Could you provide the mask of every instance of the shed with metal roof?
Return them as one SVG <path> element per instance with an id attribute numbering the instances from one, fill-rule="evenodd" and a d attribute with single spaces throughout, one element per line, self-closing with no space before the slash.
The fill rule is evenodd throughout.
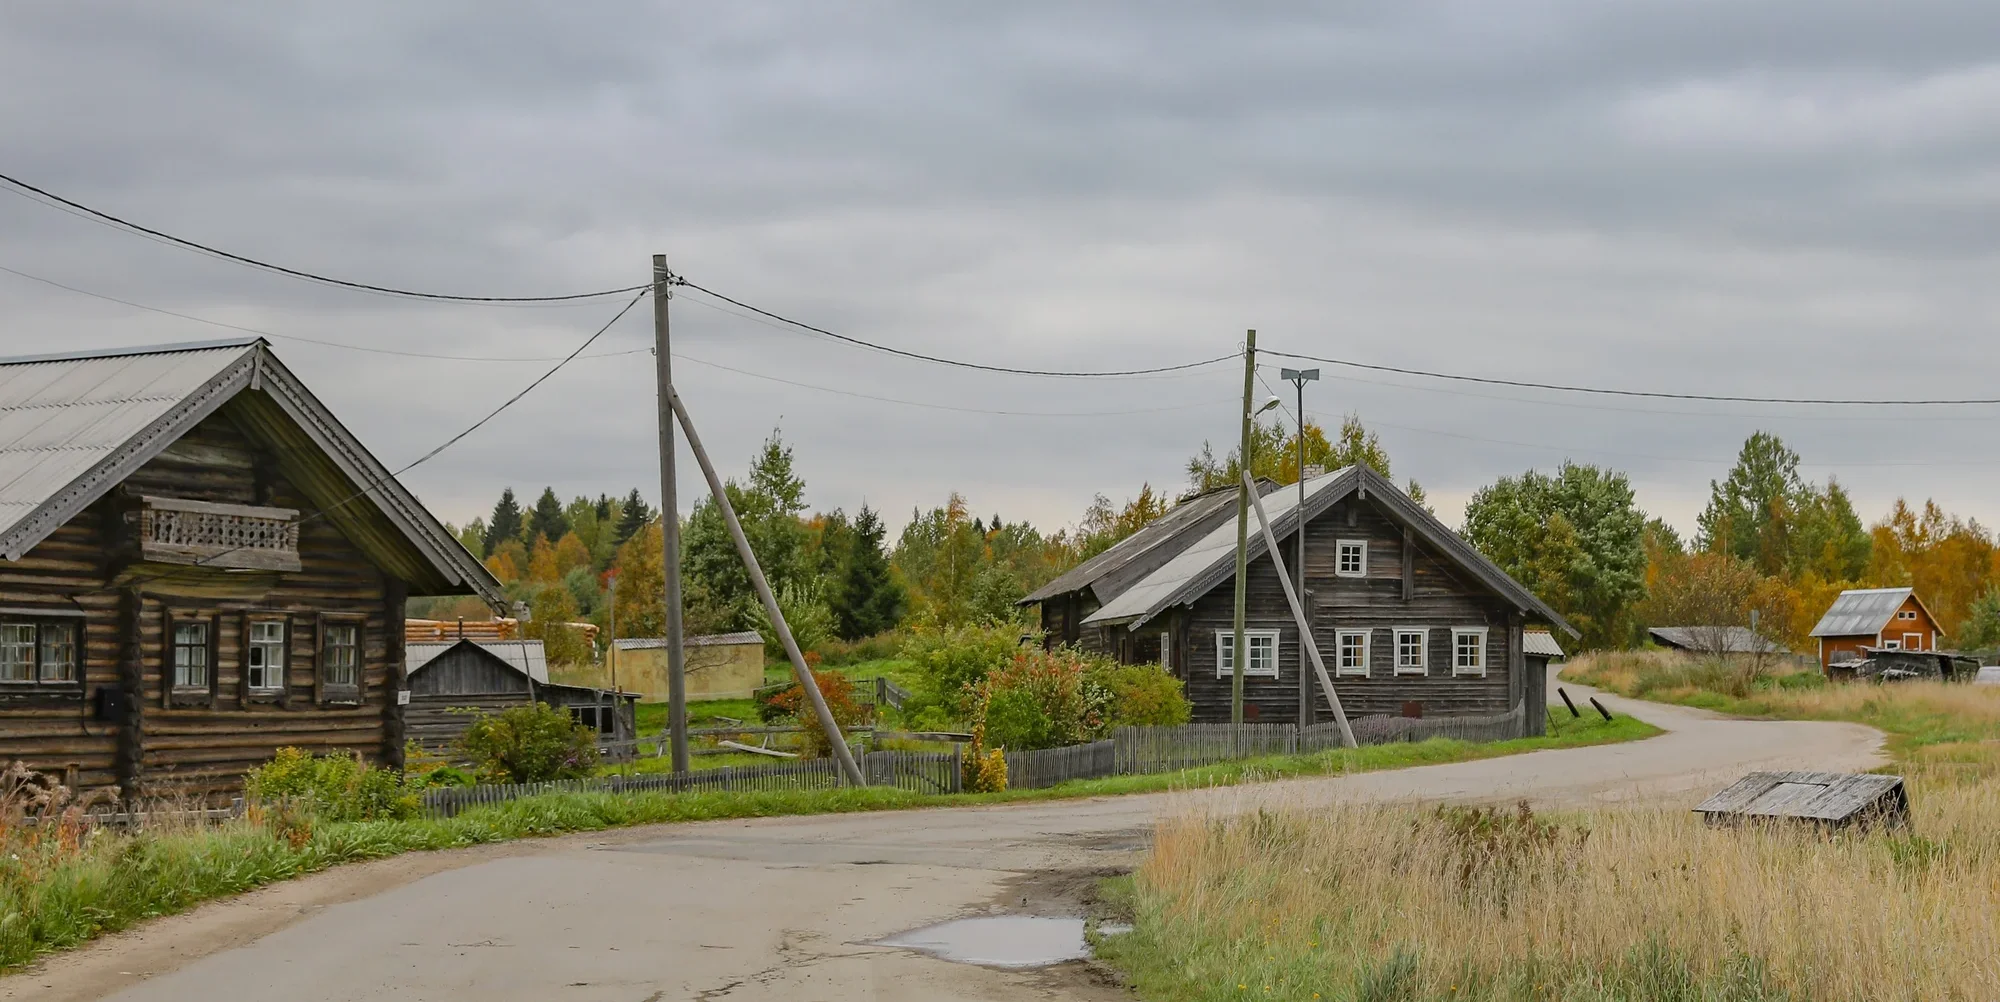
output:
<path id="1" fill-rule="evenodd" d="M 1919 650 L 1937 650 L 1944 632 L 1933 615 L 1911 587 L 1844 590 L 1834 601 L 1810 633 L 1817 643 L 1823 669 L 1837 662 L 1863 659 L 1867 648 Z"/>

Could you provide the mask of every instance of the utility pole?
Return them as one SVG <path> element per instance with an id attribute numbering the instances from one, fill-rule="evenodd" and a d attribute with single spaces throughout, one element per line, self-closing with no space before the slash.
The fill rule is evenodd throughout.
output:
<path id="1" fill-rule="evenodd" d="M 1247 659 L 1245 631 L 1247 592 L 1247 546 L 1250 512 L 1251 459 L 1256 331 L 1250 328 L 1246 334 L 1244 353 L 1244 380 L 1240 416 L 1239 468 L 1243 476 L 1239 478 L 1237 533 L 1234 585 L 1231 696 L 1231 722 L 1239 739 L 1243 716 L 1245 664 Z"/>
<path id="2" fill-rule="evenodd" d="M 605 655 L 611 688 L 615 693 L 618 689 L 615 659 L 616 621 L 617 573 L 607 574 L 609 593 L 608 616 L 609 614 L 607 645 Z"/>
<path id="3" fill-rule="evenodd" d="M 1280 377 L 1295 384 L 1297 402 L 1298 460 L 1299 514 L 1294 567 L 1297 594 L 1302 603 L 1306 600 L 1305 563 L 1306 520 L 1304 515 L 1306 499 L 1306 421 L 1303 406 L 1303 387 L 1306 382 L 1319 380 L 1319 369 L 1301 370 L 1282 368 Z M 1303 636 L 1300 645 L 1299 718 L 1298 725 L 1303 727 L 1313 724 L 1316 712 L 1312 675 L 1307 670 L 1307 651 Z"/>
<path id="4" fill-rule="evenodd" d="M 672 768 L 675 773 L 685 773 L 690 769 L 689 757 L 683 638 L 681 570 L 675 466 L 675 439 L 673 411 L 669 317 L 672 277 L 663 254 L 652 255 L 652 266 L 661 484 L 665 616 Z"/>
<path id="5" fill-rule="evenodd" d="M 709 487 L 712 499 L 721 513 L 753 587 L 793 667 L 798 683 L 811 702 L 816 719 L 827 736 L 834 755 L 847 782 L 854 787 L 866 786 L 866 781 L 847 744 L 845 734 L 832 714 L 809 668 L 785 619 L 726 492 L 725 485 L 715 468 L 691 422 L 684 403 L 669 385 L 666 392 Z"/>

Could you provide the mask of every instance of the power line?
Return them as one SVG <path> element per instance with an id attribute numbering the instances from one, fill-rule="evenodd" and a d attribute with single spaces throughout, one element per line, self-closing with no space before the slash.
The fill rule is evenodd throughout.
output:
<path id="1" fill-rule="evenodd" d="M 1156 413 L 1194 409 L 1228 401 L 1235 398 L 1217 398 L 1191 403 L 1159 407 L 1124 410 L 1058 412 L 997 410 L 949 405 L 878 396 L 791 380 L 750 371 L 708 361 L 677 352 L 674 359 L 781 384 L 871 401 L 953 412 L 1008 416 L 1037 417 L 1101 417 Z"/>
<path id="2" fill-rule="evenodd" d="M 513 405 L 578 357 L 592 344 L 628 313 L 650 290 L 650 285 L 643 288 L 615 315 L 551 368 L 477 421 L 405 465 L 316 511 L 299 519 L 298 524 L 302 525 L 326 516 L 430 460 L 473 433 Z M 177 568 L 121 583 L 120 589 L 184 572 Z M 239 545 L 193 561 L 187 566 L 200 567 L 218 558 L 246 547 Z"/>
<path id="3" fill-rule="evenodd" d="M 1900 400 L 1825 398 L 1762 397 L 1633 390 L 1548 383 L 1448 373 L 1264 349 L 1263 354 L 1319 362 L 1325 364 L 1444 380 L 1588 394 L 1716 402 L 1731 402 L 1800 405 L 1879 406 L 1944 406 L 2000 404 L 2000 398 L 1952 398 Z"/>
<path id="4" fill-rule="evenodd" d="M 416 352 L 359 345 L 282 333 L 230 323 L 149 305 L 118 297 L 95 292 L 0 265 L 0 271 L 68 292 L 170 317 L 253 335 L 353 351 L 423 359 L 478 362 L 520 363 L 558 361 L 564 356 L 474 356 Z M 584 357 L 594 358 L 648 352 L 650 347 L 625 351 L 604 353 Z"/>
<path id="5" fill-rule="evenodd" d="M 713 291 L 677 276 L 677 284 L 795 328 L 854 345 L 894 355 L 951 366 L 985 371 L 1020 375 L 1079 378 L 1122 377 L 1148 375 L 1188 370 L 1240 357 L 1240 352 L 1234 352 L 1208 359 L 1166 366 L 1121 370 L 1087 371 L 1042 370 L 992 365 L 936 356 L 893 347 L 838 333 L 778 314 Z"/>
<path id="6" fill-rule="evenodd" d="M 293 268 L 238 254 L 146 226 L 72 200 L 1 172 L 0 180 L 26 197 L 102 221 L 121 229 L 219 258 L 256 268 L 327 285 L 407 298 L 468 303 L 554 303 L 592 299 L 647 289 L 649 284 L 583 293 L 545 296 L 473 296 L 422 292 L 342 279 Z"/>

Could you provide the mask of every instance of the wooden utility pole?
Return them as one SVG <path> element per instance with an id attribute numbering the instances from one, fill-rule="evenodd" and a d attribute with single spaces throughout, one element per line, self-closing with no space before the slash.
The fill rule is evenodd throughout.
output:
<path id="1" fill-rule="evenodd" d="M 1246 334 L 1244 353 L 1244 380 L 1240 416 L 1239 470 L 1243 475 L 1239 487 L 1233 614 L 1231 697 L 1231 723 L 1238 728 L 1243 723 L 1244 675 L 1247 658 L 1245 631 L 1247 591 L 1247 547 L 1250 513 L 1251 485 L 1252 407 L 1254 390 L 1256 330 L 1250 329 Z"/>
<path id="2" fill-rule="evenodd" d="M 721 513 L 753 586 L 793 667 L 798 683 L 811 702 L 815 714 L 847 782 L 856 787 L 865 786 L 866 782 L 846 742 L 845 734 L 832 714 L 797 644 L 728 497 L 723 480 L 716 471 L 691 422 L 684 403 L 669 385 L 666 393 L 710 489 L 712 499 Z M 684 740 L 684 731 L 677 736 Z"/>
<path id="3" fill-rule="evenodd" d="M 609 615 L 607 644 L 605 655 L 611 688 L 614 692 L 618 691 L 615 658 L 616 623 L 617 573 L 607 575 L 609 590 L 608 616 Z"/>
<path id="4" fill-rule="evenodd" d="M 669 718 L 672 768 L 675 773 L 686 773 L 690 768 L 688 743 L 683 636 L 681 570 L 675 466 L 675 440 L 672 395 L 671 356 L 669 340 L 669 307 L 672 279 L 663 254 L 652 257 L 661 488 L 666 649 L 668 665 Z"/>

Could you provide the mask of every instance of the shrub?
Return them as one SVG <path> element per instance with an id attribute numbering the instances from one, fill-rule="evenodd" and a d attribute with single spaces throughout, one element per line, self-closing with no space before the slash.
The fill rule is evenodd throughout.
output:
<path id="1" fill-rule="evenodd" d="M 978 685 L 994 670 L 1010 662 L 1023 647 L 1021 628 L 1012 625 L 971 626 L 921 631 L 912 634 L 903 646 L 902 657 L 913 662 L 923 682 L 917 707 L 906 706 L 906 711 L 919 716 L 929 707 L 939 707 L 956 720 L 971 719 Z"/>
<path id="2" fill-rule="evenodd" d="M 574 722 L 566 712 L 538 702 L 509 708 L 498 714 L 480 714 L 457 742 L 463 753 L 474 762 L 483 778 L 515 783 L 528 783 L 591 776 L 597 761 L 596 736 L 592 730 Z"/>
<path id="3" fill-rule="evenodd" d="M 808 757 L 824 757 L 830 754 L 832 746 L 802 688 L 795 683 L 770 697 L 766 704 L 774 715 L 793 718 L 803 729 L 803 752 Z M 843 728 L 862 722 L 866 717 L 866 710 L 856 699 L 852 681 L 837 671 L 813 671 L 813 677 L 837 724 Z M 760 706 L 760 715 L 765 711 Z"/>
<path id="4" fill-rule="evenodd" d="M 962 785 L 965 792 L 1004 792 L 1007 788 L 1008 775 L 1004 752 L 1001 748 L 984 748 L 976 744 L 962 762 Z"/>
<path id="5" fill-rule="evenodd" d="M 412 818 L 420 812 L 420 798 L 397 772 L 368 766 L 357 753 L 337 752 L 317 756 L 296 747 L 280 748 L 272 760 L 246 774 L 246 797 L 263 804 L 282 807 L 281 813 L 303 811 L 324 821 L 355 821 Z"/>
<path id="6" fill-rule="evenodd" d="M 1069 648 L 1017 650 L 1011 661 L 989 673 L 976 689 L 973 711 L 974 730 L 999 747 L 1023 751 L 1098 740 L 1116 726 L 1175 725 L 1187 722 L 1192 710 L 1181 692 L 1180 682 L 1155 665 L 1120 665 L 1110 659 Z"/>
<path id="7" fill-rule="evenodd" d="M 813 650 L 821 657 L 821 663 L 831 666 L 842 666 L 871 661 L 885 660 L 899 657 L 907 641 L 907 637 L 902 633 L 891 631 L 851 641 L 844 641 L 835 637 L 824 640 Z"/>
<path id="8" fill-rule="evenodd" d="M 1103 688 L 1110 696 L 1107 708 L 1108 726 L 1178 726 L 1187 724 L 1191 718 L 1191 704 L 1184 695 L 1182 682 L 1156 664 L 1138 665 L 1105 664 L 1094 664 L 1086 669 L 1086 680 Z"/>

